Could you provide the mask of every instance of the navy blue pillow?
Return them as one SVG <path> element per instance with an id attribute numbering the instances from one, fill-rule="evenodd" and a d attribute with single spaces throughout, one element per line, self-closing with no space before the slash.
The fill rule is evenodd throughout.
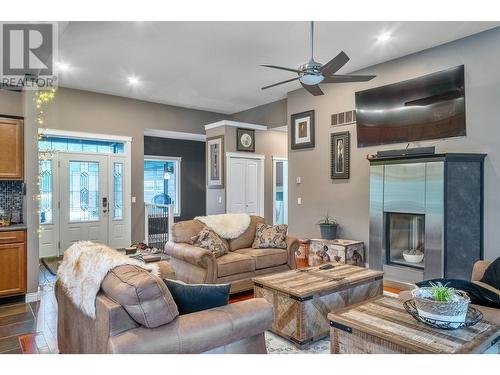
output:
<path id="1" fill-rule="evenodd" d="M 187 314 L 212 308 L 227 305 L 229 300 L 229 296 L 230 284 L 187 284 L 180 281 L 168 279 L 163 279 L 172 296 L 178 308 L 180 315 Z"/>
<path id="2" fill-rule="evenodd" d="M 485 283 L 497 289 L 500 289 L 500 257 L 499 257 L 489 265 L 485 271 L 483 276 L 481 280 L 480 281 Z"/>
<path id="3" fill-rule="evenodd" d="M 434 283 L 440 282 L 444 285 L 466 292 L 470 299 L 472 304 L 496 308 L 500 308 L 500 300 L 499 296 L 495 293 L 472 282 L 464 280 L 454 279 L 434 279 L 415 283 L 418 287 L 429 287 L 431 282 Z"/>

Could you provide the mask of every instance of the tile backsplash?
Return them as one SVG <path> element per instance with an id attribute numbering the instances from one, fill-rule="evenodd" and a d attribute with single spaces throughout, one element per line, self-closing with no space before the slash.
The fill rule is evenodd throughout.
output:
<path id="1" fill-rule="evenodd" d="M 16 211 L 20 212 L 20 218 L 22 223 L 23 203 L 23 193 L 22 195 L 23 187 L 23 182 L 19 181 L 0 181 L 0 209 L 6 210 L 11 212 Z"/>

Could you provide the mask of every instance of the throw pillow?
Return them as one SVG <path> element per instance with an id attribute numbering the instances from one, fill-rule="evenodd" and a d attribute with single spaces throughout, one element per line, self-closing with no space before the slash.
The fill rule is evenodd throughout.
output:
<path id="1" fill-rule="evenodd" d="M 433 280 L 428 280 L 416 283 L 417 286 L 422 287 L 429 287 L 431 286 L 430 282 L 435 283 L 439 282 L 450 287 L 466 292 L 470 299 L 472 304 L 496 308 L 500 308 L 500 299 L 497 294 L 470 281 L 465 280 L 453 279 L 435 279 Z"/>
<path id="2" fill-rule="evenodd" d="M 221 238 L 218 234 L 208 227 L 203 228 L 197 236 L 193 237 L 193 245 L 199 247 L 206 249 L 212 252 L 215 257 L 219 257 L 228 253 L 229 247 L 227 240 Z"/>
<path id="3" fill-rule="evenodd" d="M 163 279 L 172 296 L 177 305 L 180 314 L 182 315 L 217 307 L 227 305 L 229 300 L 229 296 L 230 284 L 187 284 L 177 280 Z"/>
<path id="4" fill-rule="evenodd" d="M 480 281 L 485 283 L 495 288 L 500 290 L 500 257 L 499 257 L 489 265 L 485 271 L 483 276 L 481 280 Z"/>
<path id="5" fill-rule="evenodd" d="M 282 224 L 274 226 L 259 223 L 256 227 L 256 233 L 252 248 L 280 248 L 284 249 L 287 248 L 286 239 L 288 225 Z"/>
<path id="6" fill-rule="evenodd" d="M 110 271 L 102 282 L 101 287 L 105 295 L 122 306 L 136 322 L 148 328 L 154 328 L 169 323 L 179 315 L 178 309 L 170 292 L 161 279 L 144 269 L 133 265 L 123 265 L 115 268 Z"/>

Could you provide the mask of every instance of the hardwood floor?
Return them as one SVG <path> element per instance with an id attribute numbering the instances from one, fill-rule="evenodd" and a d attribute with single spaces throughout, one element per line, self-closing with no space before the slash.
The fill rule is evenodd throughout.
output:
<path id="1" fill-rule="evenodd" d="M 47 271 L 42 265 L 40 271 L 40 289 L 41 297 L 40 301 L 28 303 L 20 302 L 13 302 L 4 304 L 0 304 L 0 354 L 8 354 L 23 353 L 27 354 L 44 353 L 58 353 L 56 337 L 56 331 L 57 311 L 54 293 L 54 285 L 56 278 Z"/>

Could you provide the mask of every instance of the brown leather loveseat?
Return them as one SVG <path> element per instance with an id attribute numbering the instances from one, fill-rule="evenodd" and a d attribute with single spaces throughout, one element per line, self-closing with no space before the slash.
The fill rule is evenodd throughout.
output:
<path id="1" fill-rule="evenodd" d="M 252 244 L 254 240 L 257 224 L 265 222 L 263 218 L 258 216 L 251 216 L 250 225 L 244 233 L 238 237 L 229 241 L 229 254 L 217 258 L 208 250 L 191 245 L 191 239 L 199 233 L 205 226 L 201 221 L 193 220 L 178 222 L 172 226 L 172 240 L 165 245 L 165 253 L 172 257 L 169 261 L 175 271 L 177 279 L 189 283 L 231 283 L 231 293 L 235 293 L 253 288 L 252 278 L 257 276 L 286 271 L 296 268 L 295 257 L 295 252 L 298 248 L 299 244 L 297 239 L 290 236 L 286 237 L 287 249 L 274 248 L 264 249 L 253 249 Z"/>

